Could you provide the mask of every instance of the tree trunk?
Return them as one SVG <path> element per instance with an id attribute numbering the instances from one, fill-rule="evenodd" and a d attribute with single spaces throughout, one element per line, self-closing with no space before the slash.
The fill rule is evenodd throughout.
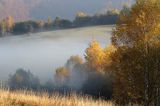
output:
<path id="1" fill-rule="evenodd" d="M 147 57 L 149 53 L 149 48 L 148 41 L 146 41 L 145 44 L 145 59 L 146 57 L 145 62 L 145 70 L 144 74 L 145 88 L 145 92 L 144 90 L 145 96 L 145 100 L 144 103 L 145 101 L 144 106 L 149 106 L 149 69 L 148 64 L 149 66 L 148 62 Z"/>

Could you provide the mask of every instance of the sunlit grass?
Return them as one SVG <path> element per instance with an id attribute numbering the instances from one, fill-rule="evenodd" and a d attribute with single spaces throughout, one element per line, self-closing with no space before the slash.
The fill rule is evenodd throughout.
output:
<path id="1" fill-rule="evenodd" d="M 46 93 L 37 93 L 25 91 L 16 91 L 12 92 L 8 90 L 0 90 L 0 106 L 115 106 L 110 102 L 109 102 L 99 99 L 100 100 L 95 100 L 90 97 L 84 96 L 79 96 L 75 94 L 71 94 L 70 96 L 61 96 L 58 94 L 54 94 L 51 96 L 50 96 Z"/>

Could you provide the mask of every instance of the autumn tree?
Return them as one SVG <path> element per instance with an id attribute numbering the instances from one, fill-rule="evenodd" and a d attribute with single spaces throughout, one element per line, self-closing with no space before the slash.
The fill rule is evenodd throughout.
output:
<path id="1" fill-rule="evenodd" d="M 13 90 L 18 89 L 30 89 L 37 90 L 40 86 L 40 82 L 38 78 L 33 75 L 30 71 L 27 71 L 23 69 L 20 69 L 16 70 L 16 72 L 12 75 L 10 75 L 10 77 L 8 81 L 8 86 L 9 84 L 10 89 L 15 89 Z"/>
<path id="2" fill-rule="evenodd" d="M 115 100 L 118 104 L 122 104 L 124 105 L 130 103 L 135 103 L 137 102 L 144 105 L 145 106 L 156 105 L 158 106 L 156 102 L 155 102 L 159 97 L 159 86 L 160 68 L 159 70 L 160 62 L 160 56 L 159 58 L 160 53 L 158 52 L 160 48 L 159 46 L 160 40 L 159 42 L 160 28 L 160 1 L 158 0 L 136 0 L 136 2 L 130 10 L 131 11 L 127 14 L 122 14 L 121 13 L 119 22 L 113 32 L 112 41 L 112 43 L 117 49 L 116 53 L 113 56 L 113 65 L 115 72 L 116 77 L 114 94 Z M 117 97 L 121 97 L 123 99 L 118 99 Z M 123 92 L 119 89 L 122 89 L 123 87 Z"/>
<path id="3" fill-rule="evenodd" d="M 111 55 L 115 50 L 114 46 L 110 45 L 105 48 L 101 47 L 101 45 L 95 40 L 93 40 L 90 44 L 88 48 L 86 49 L 85 60 L 86 58 L 86 63 L 87 67 L 89 67 L 88 71 L 89 71 L 87 80 L 86 81 L 84 84 L 83 91 L 88 94 L 91 94 L 97 97 L 98 96 L 103 96 L 108 99 L 110 99 L 112 94 L 113 77 L 112 72 L 111 66 L 112 62 Z"/>
<path id="4" fill-rule="evenodd" d="M 4 18 L 0 23 L 1 34 L 4 35 L 6 32 L 11 33 L 13 29 L 14 25 L 14 18 L 11 16 L 7 16 L 9 17 Z"/>
<path id="5" fill-rule="evenodd" d="M 112 67 L 112 60 L 111 56 L 116 50 L 116 49 L 113 45 L 109 45 L 104 48 L 102 47 L 101 46 L 96 40 L 93 40 L 90 44 L 88 48 L 87 47 L 85 56 L 87 67 L 88 65 L 90 69 L 96 71 L 102 72 L 105 73 L 109 73 L 111 74 L 112 73 L 111 69 L 112 71 L 111 65 Z"/>
<path id="6" fill-rule="evenodd" d="M 7 32 L 11 32 L 14 26 L 14 18 L 11 16 L 9 16 L 5 19 L 6 23 Z"/>
<path id="7" fill-rule="evenodd" d="M 0 23 L 1 34 L 4 35 L 5 34 L 7 30 L 6 25 L 7 27 L 6 22 L 4 18 Z"/>
<path id="8" fill-rule="evenodd" d="M 53 21 L 51 17 L 48 17 L 46 24 L 46 27 L 49 29 L 51 29 L 53 25 Z"/>
<path id="9" fill-rule="evenodd" d="M 96 40 L 95 40 L 91 42 L 89 46 L 86 50 L 85 58 L 89 67 L 94 70 L 99 71 L 103 71 L 104 56 L 105 56 L 104 50 Z"/>
<path id="10" fill-rule="evenodd" d="M 80 64 L 80 65 L 84 63 L 82 58 L 80 56 L 76 55 L 77 56 L 71 56 L 70 58 L 65 65 L 68 70 L 69 68 L 70 72 L 74 67 L 75 66 Z"/>
<path id="11" fill-rule="evenodd" d="M 85 58 L 89 67 L 94 70 L 99 71 L 106 71 L 106 68 L 109 68 L 111 66 L 112 62 L 111 56 L 112 54 L 116 49 L 113 45 L 109 45 L 106 47 L 105 48 L 101 47 L 101 45 L 95 40 L 93 40 L 90 44 L 88 48 L 86 50 Z"/>
<path id="12" fill-rule="evenodd" d="M 41 30 L 42 30 L 45 24 L 46 23 L 42 20 L 38 20 L 40 21 L 37 21 L 38 26 L 40 29 Z"/>
<path id="13" fill-rule="evenodd" d="M 57 85 L 60 86 L 60 87 L 65 85 L 68 80 L 69 76 L 69 70 L 66 69 L 68 68 L 62 67 L 58 67 L 60 68 L 56 69 L 56 72 L 54 77 Z"/>
<path id="14" fill-rule="evenodd" d="M 112 55 L 116 50 L 116 48 L 112 45 L 108 45 L 108 46 L 104 48 L 104 52 L 105 56 L 104 57 L 104 61 L 103 66 L 105 71 L 107 72 L 111 72 L 112 74 Z"/>

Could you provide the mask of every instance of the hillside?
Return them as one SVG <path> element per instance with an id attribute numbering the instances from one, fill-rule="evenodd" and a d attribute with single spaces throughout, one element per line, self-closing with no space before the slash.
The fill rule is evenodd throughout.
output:
<path id="1" fill-rule="evenodd" d="M 70 96 L 63 97 L 57 94 L 55 94 L 51 97 L 50 97 L 46 94 L 45 93 L 41 94 L 36 94 L 32 92 L 22 91 L 12 92 L 4 90 L 0 90 L 0 106 L 115 106 L 112 103 L 101 100 L 97 100 L 97 101 L 94 100 L 89 97 L 85 96 L 86 97 L 82 97 L 72 94 L 74 95 Z"/>

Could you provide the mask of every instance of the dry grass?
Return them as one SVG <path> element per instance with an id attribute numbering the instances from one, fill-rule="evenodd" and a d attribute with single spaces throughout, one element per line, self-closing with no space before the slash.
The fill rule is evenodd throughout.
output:
<path id="1" fill-rule="evenodd" d="M 63 97 L 57 94 L 52 95 L 54 96 L 49 97 L 48 94 L 45 93 L 41 94 L 36 94 L 32 92 L 22 91 L 18 91 L 12 92 L 8 90 L 0 90 L 0 106 L 115 106 L 110 102 L 109 102 L 101 100 L 94 100 L 91 98 L 86 96 L 84 97 L 73 94 L 71 96 L 67 96 Z"/>

